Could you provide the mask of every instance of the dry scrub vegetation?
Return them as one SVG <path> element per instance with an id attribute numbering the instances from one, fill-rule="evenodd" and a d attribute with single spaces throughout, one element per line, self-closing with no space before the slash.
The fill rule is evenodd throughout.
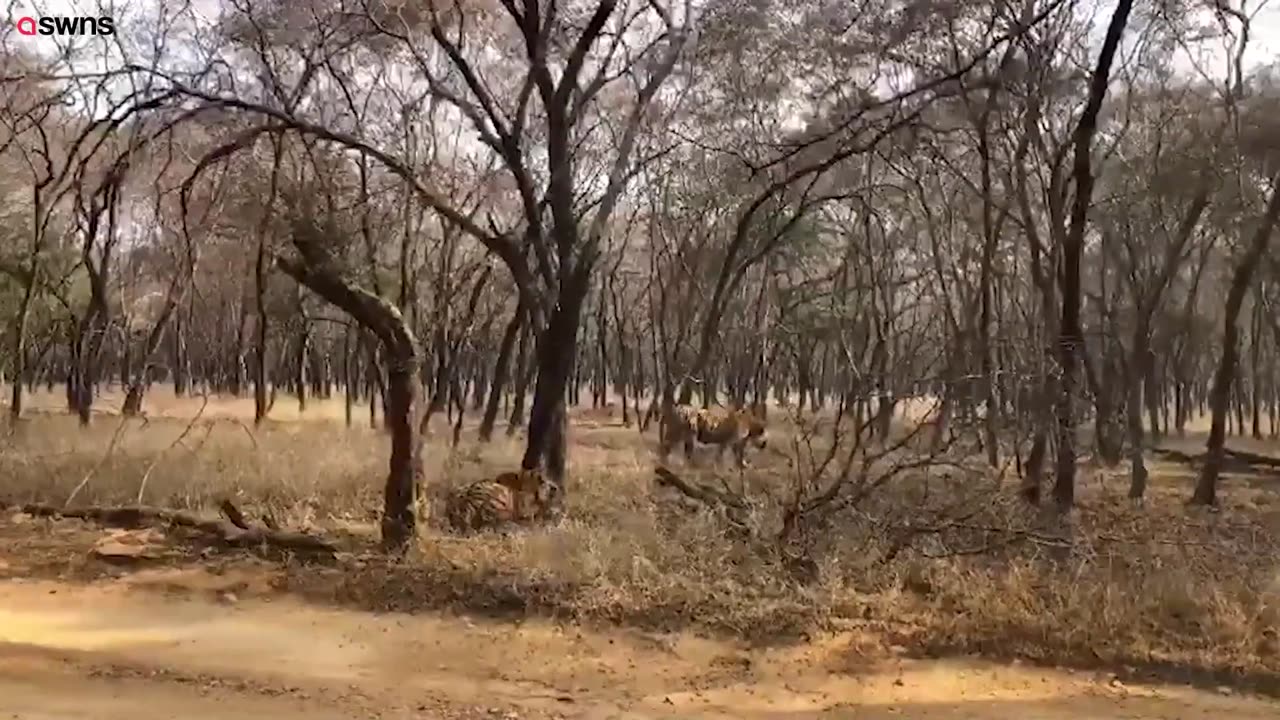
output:
<path id="1" fill-rule="evenodd" d="M 191 418 L 103 419 L 84 431 L 72 416 L 36 413 L 0 449 L 6 500 L 62 503 L 83 483 L 74 504 L 132 505 L 146 475 L 145 503 L 201 511 L 230 496 L 250 513 L 273 515 L 281 524 L 347 538 L 347 549 L 336 566 L 289 563 L 288 589 L 315 599 L 379 610 L 448 609 L 504 615 L 535 614 L 669 630 L 696 628 L 770 643 L 824 630 L 859 629 L 868 656 L 895 645 L 921 653 L 969 653 L 1086 666 L 1280 690 L 1280 584 L 1275 563 L 1280 537 L 1280 485 L 1275 477 L 1232 478 L 1217 510 L 1188 509 L 1183 502 L 1192 477 L 1186 469 L 1157 462 L 1145 508 L 1124 500 L 1124 469 L 1085 471 L 1069 549 L 1058 539 L 1066 530 L 1041 521 L 1016 500 L 1014 482 L 935 469 L 904 473 L 854 510 L 828 522 L 805 548 L 818 572 L 797 574 L 778 553 L 747 541 L 721 516 L 653 485 L 654 439 L 597 412 L 576 412 L 571 423 L 571 488 L 567 518 L 555 526 L 465 538 L 448 535 L 432 522 L 403 560 L 372 553 L 380 500 L 377 481 L 386 465 L 387 443 L 382 432 L 330 422 L 270 422 L 253 432 L 237 417 L 236 401 L 214 400 L 193 425 Z M 444 484 L 490 475 L 519 463 L 520 438 L 450 448 L 438 434 L 428 441 L 428 496 Z M 761 537 L 774 530 L 793 468 L 776 456 L 759 456 L 745 476 Z M 736 487 L 737 474 L 703 465 L 685 476 Z M 195 409 L 166 405 L 161 390 L 154 401 L 160 413 Z M 322 420 L 330 410 L 319 403 L 307 415 Z M 789 444 L 781 427 L 773 435 L 774 446 Z"/>

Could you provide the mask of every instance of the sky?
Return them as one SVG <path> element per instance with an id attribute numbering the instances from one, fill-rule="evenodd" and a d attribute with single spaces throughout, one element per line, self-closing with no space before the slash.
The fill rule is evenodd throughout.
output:
<path id="1" fill-rule="evenodd" d="M 1249 0 L 1246 4 L 1247 12 L 1254 13 L 1250 23 L 1250 37 L 1244 58 L 1246 68 L 1252 69 L 1280 60 L 1280 0 Z M 1217 76 L 1222 76 L 1226 66 L 1226 53 L 1219 48 L 1220 43 L 1212 43 L 1213 48 L 1207 47 L 1203 48 L 1208 65 Z M 1195 67 L 1190 58 L 1182 53 L 1175 62 L 1175 69 L 1184 72 L 1193 72 Z M 1104 4 L 1105 12 L 1104 18 L 1109 17 L 1113 2 L 1108 2 Z M 1233 5 L 1238 6 L 1239 0 L 1232 0 Z"/>

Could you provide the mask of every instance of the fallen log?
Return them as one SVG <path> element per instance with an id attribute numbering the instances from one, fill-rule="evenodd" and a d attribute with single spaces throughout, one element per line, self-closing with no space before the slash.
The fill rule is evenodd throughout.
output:
<path id="1" fill-rule="evenodd" d="M 240 511 L 228 500 L 223 500 L 219 507 L 228 520 L 208 519 L 184 512 L 144 506 L 104 507 L 95 506 L 71 508 L 35 503 L 3 505 L 33 516 L 71 518 L 96 522 L 107 527 L 133 529 L 159 525 L 175 526 L 198 532 L 210 537 L 216 542 L 230 548 L 250 548 L 266 546 L 279 550 L 335 557 L 338 548 L 321 538 L 301 532 L 273 529 L 251 525 Z"/>
<path id="2" fill-rule="evenodd" d="M 1254 465 L 1280 469 L 1280 458 L 1239 450 L 1227 449 L 1224 451 L 1228 456 L 1248 463 Z"/>
<path id="3" fill-rule="evenodd" d="M 1262 468 L 1268 468 L 1274 470 L 1280 470 L 1280 458 L 1244 451 L 1225 448 L 1224 453 L 1228 471 L 1245 472 L 1251 469 Z M 1172 449 L 1156 447 L 1152 449 L 1153 454 L 1189 465 L 1197 466 L 1203 464 L 1207 453 L 1201 453 L 1193 455 Z"/>
<path id="4" fill-rule="evenodd" d="M 1203 455 L 1197 456 L 1192 455 L 1173 449 L 1156 447 L 1151 450 L 1153 454 L 1186 464 L 1195 464 L 1199 462 L 1203 459 Z"/>

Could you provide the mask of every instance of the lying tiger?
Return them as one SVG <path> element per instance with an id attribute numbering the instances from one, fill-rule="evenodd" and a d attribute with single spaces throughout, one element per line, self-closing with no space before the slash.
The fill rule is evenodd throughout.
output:
<path id="1" fill-rule="evenodd" d="M 503 473 L 494 478 L 477 481 L 456 489 L 447 496 L 445 503 L 445 516 L 449 525 L 457 532 L 476 532 L 488 529 L 495 529 L 513 523 L 546 518 L 555 486 L 537 469 Z"/>
<path id="2" fill-rule="evenodd" d="M 659 429 L 661 457 L 665 460 L 672 448 L 679 444 L 683 445 L 687 462 L 692 462 L 695 441 L 700 444 L 717 446 L 716 461 L 721 460 L 726 447 L 732 447 L 738 467 L 744 467 L 746 446 L 750 444 L 762 450 L 767 447 L 766 430 L 766 421 L 747 408 L 730 409 L 717 407 L 702 409 L 687 405 L 669 405 L 663 413 Z"/>

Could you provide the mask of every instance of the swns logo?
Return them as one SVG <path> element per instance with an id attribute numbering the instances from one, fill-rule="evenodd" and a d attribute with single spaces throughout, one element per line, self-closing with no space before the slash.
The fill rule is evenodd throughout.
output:
<path id="1" fill-rule="evenodd" d="M 15 24 L 19 34 L 27 36 L 84 36 L 88 35 L 107 36 L 114 35 L 116 29 L 114 19 L 108 16 L 93 17 L 85 16 L 43 16 L 37 17 L 25 16 L 16 19 Z"/>

